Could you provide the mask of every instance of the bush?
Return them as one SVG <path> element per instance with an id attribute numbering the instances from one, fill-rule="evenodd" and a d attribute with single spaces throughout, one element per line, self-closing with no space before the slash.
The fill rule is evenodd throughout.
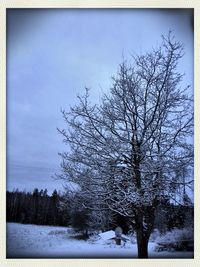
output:
<path id="1" fill-rule="evenodd" d="M 166 234 L 159 236 L 161 237 L 156 238 L 155 242 L 157 243 L 156 251 L 168 250 L 173 251 L 171 250 L 181 251 L 185 251 L 183 250 L 189 251 L 193 251 L 193 241 L 194 239 L 193 234 L 193 230 L 192 228 L 188 228 L 178 229 L 176 228 L 171 231 L 166 233 Z"/>
<path id="2" fill-rule="evenodd" d="M 78 211 L 75 210 L 72 214 L 71 219 L 71 225 L 77 232 L 81 232 L 83 233 L 87 236 L 89 225 L 89 217 L 88 213 L 84 210 Z"/>
<path id="3" fill-rule="evenodd" d="M 158 229 L 154 229 L 152 233 L 151 232 L 150 240 L 151 242 L 155 242 L 159 237 L 160 239 L 161 234 L 159 230 Z"/>
<path id="4" fill-rule="evenodd" d="M 136 244 L 137 242 L 137 240 L 136 233 L 131 230 L 131 231 L 128 232 L 127 236 L 128 236 L 130 241 L 132 244 Z"/>

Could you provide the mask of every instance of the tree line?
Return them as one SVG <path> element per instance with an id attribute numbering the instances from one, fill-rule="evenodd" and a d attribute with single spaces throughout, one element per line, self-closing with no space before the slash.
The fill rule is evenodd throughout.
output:
<path id="1" fill-rule="evenodd" d="M 61 197 L 55 189 L 50 197 L 47 193 L 47 189 L 39 191 L 36 187 L 32 193 L 28 192 L 20 192 L 18 189 L 12 192 L 7 191 L 7 207 L 6 211 L 7 213 L 7 222 L 16 222 L 28 224 L 49 225 L 69 225 L 69 218 L 66 210 L 65 213 L 59 209 L 59 202 L 61 199 Z"/>
<path id="2" fill-rule="evenodd" d="M 80 202 L 82 198 L 77 193 L 71 194 L 72 193 L 59 194 L 56 189 L 55 189 L 50 197 L 47 193 L 47 189 L 38 191 L 37 187 L 32 193 L 28 192 L 22 192 L 17 189 L 11 192 L 7 191 L 7 222 L 14 222 L 26 224 L 48 225 L 63 226 L 69 226 L 82 233 L 87 236 L 89 230 L 100 230 L 104 231 L 112 229 L 115 229 L 116 226 L 120 226 L 125 234 L 130 231 L 134 232 L 135 231 L 127 221 L 125 217 L 115 212 L 105 212 L 103 217 L 99 212 L 95 212 L 86 208 L 83 208 Z M 193 207 L 190 203 L 186 202 L 182 205 L 175 205 L 168 202 L 159 206 L 156 211 L 156 219 L 154 224 L 154 228 L 163 233 L 171 230 L 175 228 L 181 228 L 193 225 Z"/>

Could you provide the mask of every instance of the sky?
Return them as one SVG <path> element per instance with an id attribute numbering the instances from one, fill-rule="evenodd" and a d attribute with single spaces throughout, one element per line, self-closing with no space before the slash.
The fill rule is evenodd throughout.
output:
<path id="1" fill-rule="evenodd" d="M 130 60 L 132 54 L 142 54 L 159 45 L 161 41 L 161 34 L 167 34 L 171 29 L 177 40 L 183 42 L 185 49 L 185 54 L 180 63 L 179 70 L 185 74 L 184 83 L 193 86 L 193 35 L 191 10 L 184 9 L 78 9 L 7 9 L 7 151 L 7 190 L 13 190 L 17 188 L 20 190 L 31 191 L 35 188 L 48 190 L 49 194 L 55 189 L 62 191 L 63 182 L 54 178 L 55 173 L 59 173 L 61 160 L 58 153 L 66 150 L 62 136 L 58 134 L 57 128 L 63 129 L 65 126 L 60 109 L 67 110 L 77 102 L 77 95 L 83 95 L 85 87 L 91 88 L 92 101 L 98 101 L 103 93 L 109 90 L 112 84 L 111 76 L 117 73 L 118 67 L 124 57 Z"/>

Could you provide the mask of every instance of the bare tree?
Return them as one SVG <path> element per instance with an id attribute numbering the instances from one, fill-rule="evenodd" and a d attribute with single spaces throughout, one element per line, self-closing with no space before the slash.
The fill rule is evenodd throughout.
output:
<path id="1" fill-rule="evenodd" d="M 58 130 L 64 137 L 64 142 L 70 146 L 70 152 L 60 154 L 63 160 L 62 167 L 63 172 L 61 178 L 77 183 L 85 195 L 89 194 L 97 209 L 108 209 L 116 212 L 126 217 L 137 232 L 138 258 L 148 258 L 148 241 L 153 228 L 156 207 L 165 199 L 172 197 L 171 191 L 172 185 L 180 186 L 184 184 L 184 188 L 191 185 L 193 179 L 178 179 L 177 169 L 185 169 L 193 166 L 193 148 L 192 144 L 193 126 L 193 98 L 188 86 L 182 89 L 182 81 L 183 75 L 178 72 L 177 65 L 183 54 L 183 46 L 169 33 L 166 37 L 162 36 L 162 43 L 159 48 L 143 55 L 133 57 L 133 64 L 129 66 L 125 60 L 120 66 L 118 74 L 113 79 L 113 85 L 109 93 L 104 95 L 100 105 L 92 105 L 89 100 L 89 90 L 86 89 L 86 93 L 83 97 L 79 97 L 79 104 L 71 108 L 70 112 L 62 111 L 63 116 L 67 125 L 67 130 Z"/>

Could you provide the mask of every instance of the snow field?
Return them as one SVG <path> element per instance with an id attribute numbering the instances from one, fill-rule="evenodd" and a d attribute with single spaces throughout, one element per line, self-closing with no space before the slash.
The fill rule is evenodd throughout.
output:
<path id="1" fill-rule="evenodd" d="M 63 227 L 28 225 L 13 223 L 7 223 L 7 258 L 137 258 L 137 245 L 128 241 L 124 245 L 123 241 L 121 246 L 116 245 L 114 241 L 110 240 L 106 241 L 98 237 L 94 238 L 94 237 L 86 241 L 73 238 L 71 228 Z M 154 251 L 156 244 L 150 241 L 149 246 L 149 258 L 193 258 L 193 252 L 160 252 Z"/>

